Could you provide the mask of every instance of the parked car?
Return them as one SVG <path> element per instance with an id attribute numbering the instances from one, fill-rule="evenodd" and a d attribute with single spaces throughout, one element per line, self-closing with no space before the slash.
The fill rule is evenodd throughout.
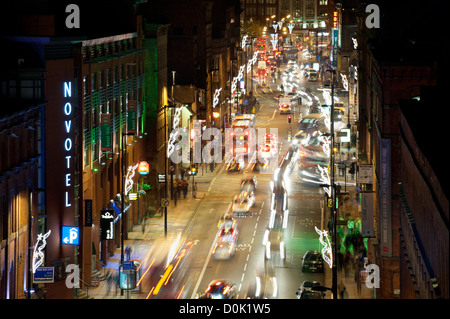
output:
<path id="1" fill-rule="evenodd" d="M 322 256 L 320 252 L 313 250 L 315 251 L 307 251 L 303 257 L 302 260 L 302 272 L 323 272 L 324 270 L 324 261 Z"/>

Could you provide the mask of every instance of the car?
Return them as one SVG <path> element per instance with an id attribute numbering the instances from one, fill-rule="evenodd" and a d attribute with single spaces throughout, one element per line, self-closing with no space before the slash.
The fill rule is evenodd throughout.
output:
<path id="1" fill-rule="evenodd" d="M 264 139 L 264 143 L 270 143 L 274 145 L 275 146 L 276 146 L 278 142 L 277 139 L 277 135 L 271 134 L 265 134 Z"/>
<path id="2" fill-rule="evenodd" d="M 232 212 L 227 212 L 229 213 L 226 213 L 220 218 L 217 226 L 219 229 L 219 230 L 224 228 L 225 229 L 229 229 L 236 228 L 237 224 L 237 220 Z"/>
<path id="3" fill-rule="evenodd" d="M 266 262 L 264 265 L 264 272 L 257 272 L 255 280 L 255 287 L 253 295 L 255 299 L 261 299 L 276 298 L 278 294 L 278 283 L 276 275 L 275 270 L 272 263 Z"/>
<path id="4" fill-rule="evenodd" d="M 287 104 L 280 104 L 279 108 L 280 112 L 280 114 L 291 114 L 291 105 Z"/>
<path id="5" fill-rule="evenodd" d="M 232 212 L 237 215 L 245 214 L 249 214 L 250 212 L 250 208 L 254 206 L 255 204 L 255 197 L 253 192 L 249 192 L 245 191 L 235 196 L 235 197 L 232 204 Z"/>
<path id="6" fill-rule="evenodd" d="M 298 299 L 323 299 L 323 296 L 321 292 L 315 291 L 304 291 L 298 295 Z"/>
<path id="7" fill-rule="evenodd" d="M 268 159 L 272 157 L 275 154 L 276 150 L 271 144 L 267 143 L 261 143 L 258 149 L 259 155 L 260 158 L 264 159 Z"/>
<path id="8" fill-rule="evenodd" d="M 269 165 L 269 161 L 266 159 L 265 159 L 262 161 L 259 160 L 255 162 L 257 163 L 252 163 L 251 166 L 251 170 L 254 171 L 258 171 L 265 170 Z"/>
<path id="9" fill-rule="evenodd" d="M 334 120 L 337 121 L 341 121 L 343 120 L 344 112 L 344 111 L 335 108 L 334 111 Z"/>
<path id="10" fill-rule="evenodd" d="M 313 291 L 312 288 L 315 287 L 321 286 L 321 283 L 318 281 L 305 280 L 300 287 L 298 293 L 297 293 L 300 298 L 301 293 L 305 291 Z"/>
<path id="11" fill-rule="evenodd" d="M 316 73 L 317 75 L 317 71 L 315 69 L 311 68 L 307 68 L 304 72 L 304 77 L 308 78 L 309 77 L 311 73 Z"/>
<path id="12" fill-rule="evenodd" d="M 298 123 L 298 132 L 294 135 L 293 142 L 296 144 L 300 144 L 300 142 L 308 136 L 308 134 L 312 133 L 316 131 L 319 131 L 323 133 L 329 133 L 329 129 L 326 124 L 326 118 L 323 114 L 319 113 L 312 113 L 303 117 Z"/>
<path id="13" fill-rule="evenodd" d="M 304 255 L 302 259 L 302 272 L 316 272 L 323 273 L 324 271 L 324 261 L 322 256 L 321 253 L 315 250 L 308 250 Z"/>
<path id="14" fill-rule="evenodd" d="M 236 285 L 225 279 L 217 279 L 210 282 L 204 294 L 199 298 L 204 299 L 235 299 L 237 294 L 236 291 Z"/>
<path id="15" fill-rule="evenodd" d="M 265 240 L 265 260 L 273 259 L 275 257 L 279 257 L 280 260 L 284 262 L 286 255 L 286 250 L 283 233 L 284 234 L 283 230 L 278 227 L 277 229 L 267 230 L 264 236 L 263 244 Z"/>
<path id="16" fill-rule="evenodd" d="M 311 82 L 317 82 L 319 78 L 317 72 L 313 71 L 315 72 L 310 72 L 308 77 L 308 81 Z"/>
<path id="17" fill-rule="evenodd" d="M 257 181 L 256 176 L 251 177 L 253 178 L 248 178 L 241 180 L 240 190 L 242 191 L 255 192 L 257 187 Z"/>
<path id="18" fill-rule="evenodd" d="M 222 227 L 219 231 L 219 235 L 212 251 L 212 255 L 214 259 L 219 260 L 230 259 L 235 253 L 237 245 L 238 237 L 238 231 L 236 227 Z"/>
<path id="19" fill-rule="evenodd" d="M 226 168 L 225 166 L 226 171 L 232 172 L 235 171 L 240 171 L 244 169 L 245 163 L 243 159 L 242 158 L 238 159 L 237 160 L 235 156 L 230 162 L 226 163 Z"/>

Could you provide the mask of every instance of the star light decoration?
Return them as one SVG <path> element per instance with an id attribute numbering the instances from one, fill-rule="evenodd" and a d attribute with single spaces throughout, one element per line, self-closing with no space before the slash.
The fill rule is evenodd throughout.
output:
<path id="1" fill-rule="evenodd" d="M 136 168 L 140 165 L 139 164 L 138 162 L 137 164 L 129 166 L 128 169 L 126 177 L 125 188 L 125 195 L 128 195 L 129 191 L 133 188 L 134 181 L 133 183 L 133 176 L 134 178 Z"/>
<path id="2" fill-rule="evenodd" d="M 341 73 L 340 76 L 341 74 L 344 90 L 347 91 L 348 91 L 348 81 L 346 75 Z"/>
<path id="3" fill-rule="evenodd" d="M 315 228 L 316 232 L 320 235 L 319 240 L 323 247 L 321 251 L 323 259 L 328 264 L 330 268 L 332 268 L 333 260 L 331 244 L 329 239 L 328 232 L 324 230 L 323 231 L 319 230 L 315 225 Z M 325 241 L 324 239 L 325 236 Z"/>
<path id="4" fill-rule="evenodd" d="M 45 257 L 43 252 L 42 251 L 45 247 L 47 243 L 46 240 L 49 236 L 51 234 L 51 230 L 44 234 L 38 234 L 37 241 L 37 242 L 34 248 L 33 254 L 32 265 L 32 269 L 33 273 L 35 273 L 37 268 L 43 263 Z"/>
<path id="5" fill-rule="evenodd" d="M 216 89 L 214 94 L 213 103 L 213 108 L 215 108 L 219 102 L 219 99 L 220 93 L 222 89 L 221 87 L 220 89 Z"/>

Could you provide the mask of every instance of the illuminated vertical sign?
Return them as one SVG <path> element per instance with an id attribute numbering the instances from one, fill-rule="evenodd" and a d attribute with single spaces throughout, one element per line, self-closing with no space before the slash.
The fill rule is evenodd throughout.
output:
<path id="1" fill-rule="evenodd" d="M 335 11 L 333 13 L 333 28 L 337 29 L 338 27 L 338 13 L 339 12 Z"/>
<path id="2" fill-rule="evenodd" d="M 72 206 L 70 191 L 72 187 L 72 177 L 71 172 L 73 160 L 72 155 L 73 142 L 71 136 L 72 128 L 73 130 L 72 124 L 73 108 L 71 103 L 69 99 L 72 97 L 72 82 L 64 82 L 63 87 L 63 95 L 66 100 L 63 107 L 63 111 L 65 116 L 64 121 L 64 136 L 65 166 L 64 182 L 65 192 L 65 207 L 69 207 Z"/>

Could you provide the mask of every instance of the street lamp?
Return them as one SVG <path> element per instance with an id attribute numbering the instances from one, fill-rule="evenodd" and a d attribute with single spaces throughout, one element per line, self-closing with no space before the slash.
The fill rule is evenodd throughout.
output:
<path id="1" fill-rule="evenodd" d="M 332 239 L 333 245 L 333 249 L 332 280 L 332 286 L 333 298 L 337 300 L 337 267 L 336 263 L 337 257 L 337 246 L 336 225 L 337 221 L 336 202 L 335 172 L 334 161 L 335 163 L 335 151 L 330 151 L 331 184 L 331 215 L 333 219 L 333 235 Z M 326 71 L 332 73 L 331 90 L 331 108 L 330 112 L 331 122 L 330 126 L 331 144 L 330 149 L 333 150 L 335 141 L 334 134 L 334 92 L 335 70 L 331 69 Z"/>
<path id="2" fill-rule="evenodd" d="M 124 224 L 125 202 L 125 190 L 126 178 L 125 167 L 126 165 L 125 160 L 125 156 L 127 156 L 127 137 L 131 135 L 131 136 L 135 135 L 134 133 L 122 132 L 121 159 L 122 178 L 121 199 L 121 254 L 121 258 L 120 265 L 123 271 L 124 253 Z M 123 295 L 123 288 L 121 291 L 121 295 Z"/>

